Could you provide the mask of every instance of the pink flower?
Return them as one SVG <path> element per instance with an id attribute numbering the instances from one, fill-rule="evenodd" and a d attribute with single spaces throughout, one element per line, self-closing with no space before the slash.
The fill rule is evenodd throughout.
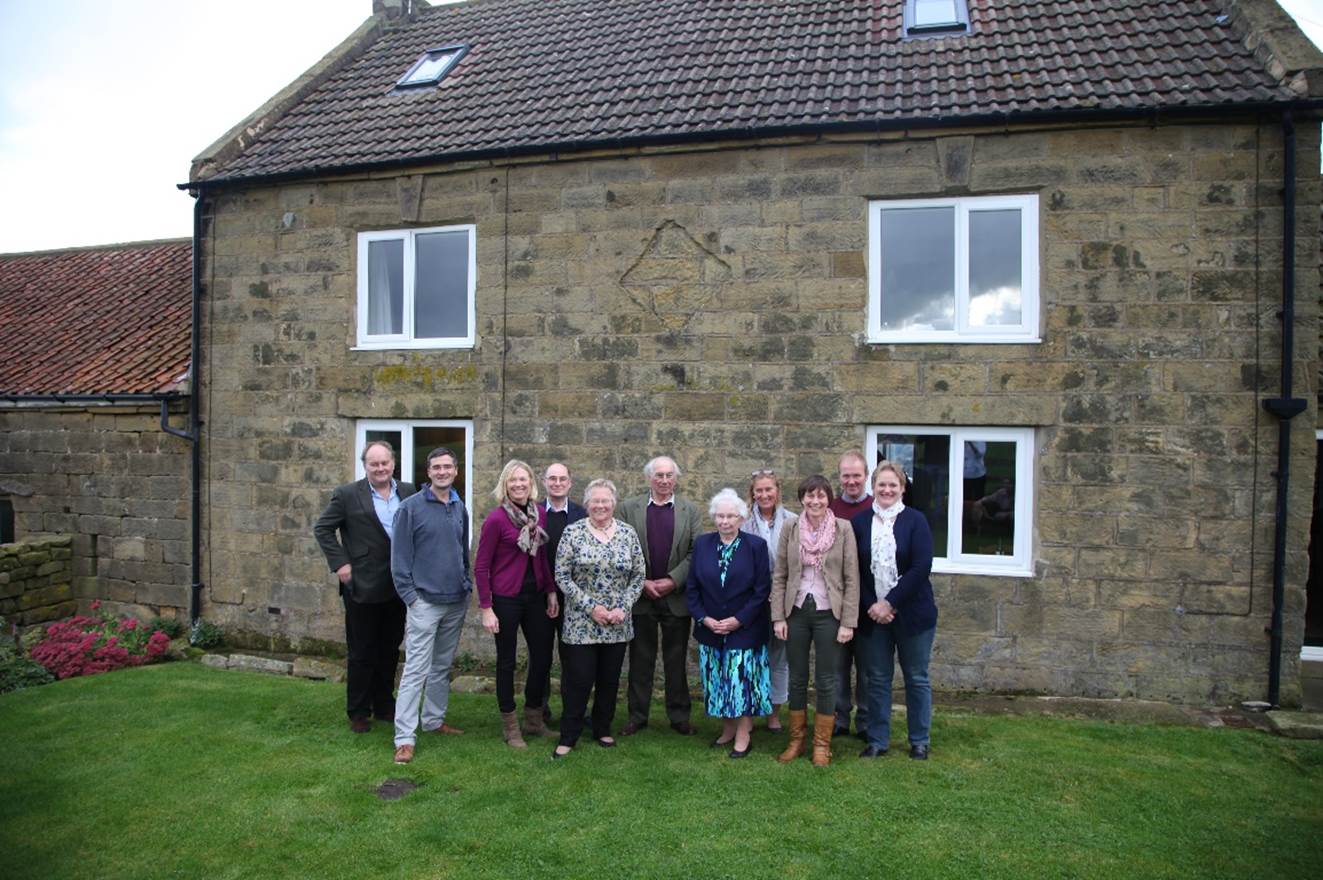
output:
<path id="1" fill-rule="evenodd" d="M 96 599 L 92 601 L 91 606 L 90 606 L 92 610 L 98 610 L 101 606 L 101 600 Z"/>

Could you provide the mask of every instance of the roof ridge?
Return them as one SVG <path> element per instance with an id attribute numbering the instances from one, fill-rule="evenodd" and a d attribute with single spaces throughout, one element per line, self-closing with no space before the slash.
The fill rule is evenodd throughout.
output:
<path id="1" fill-rule="evenodd" d="M 1282 85 L 1302 97 L 1323 96 L 1323 54 L 1301 30 L 1294 20 L 1275 0 L 1228 0 L 1232 16 L 1246 31 L 1243 42 L 1272 76 Z"/>
<path id="2" fill-rule="evenodd" d="M 6 259 L 18 257 L 56 255 L 82 251 L 91 252 L 100 251 L 104 252 L 137 248 L 148 248 L 169 245 L 191 245 L 192 241 L 191 237 L 176 237 L 171 238 L 143 240 L 92 245 L 81 245 L 58 248 L 28 251 L 0 253 L 0 259 Z"/>

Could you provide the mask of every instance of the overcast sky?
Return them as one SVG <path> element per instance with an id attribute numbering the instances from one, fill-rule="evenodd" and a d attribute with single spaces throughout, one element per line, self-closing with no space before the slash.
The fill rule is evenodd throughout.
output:
<path id="1" fill-rule="evenodd" d="M 371 14 L 371 0 L 44 0 L 0 0 L 0 253 L 185 236 L 191 233 L 191 198 L 174 187 L 187 179 L 191 159 L 331 50 Z M 1317 44 L 1323 45 L 1323 0 L 1280 0 Z"/>

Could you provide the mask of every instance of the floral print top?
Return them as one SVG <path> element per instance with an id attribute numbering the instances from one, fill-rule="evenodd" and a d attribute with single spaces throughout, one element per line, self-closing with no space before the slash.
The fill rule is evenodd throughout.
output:
<path id="1" fill-rule="evenodd" d="M 603 543 L 590 532 L 588 520 L 584 519 L 567 526 L 561 538 L 555 563 L 555 582 L 565 595 L 562 641 L 568 644 L 605 644 L 626 642 L 633 638 L 632 607 L 642 593 L 645 573 L 645 561 L 637 533 L 630 525 L 615 519 L 616 530 L 610 542 Z M 626 611 L 624 622 L 618 625 L 599 626 L 591 617 L 592 609 L 597 605 Z"/>

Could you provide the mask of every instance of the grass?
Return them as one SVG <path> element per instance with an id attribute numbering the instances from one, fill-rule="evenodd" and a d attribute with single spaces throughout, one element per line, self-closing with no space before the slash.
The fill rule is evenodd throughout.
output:
<path id="1" fill-rule="evenodd" d="M 449 719 L 469 732 L 464 737 L 424 738 L 412 766 L 393 765 L 390 730 L 379 723 L 369 735 L 353 735 L 344 724 L 342 687 L 175 663 L 68 681 L 0 696 L 0 878 L 435 878 L 1002 877 L 1318 877 L 1323 851 L 1323 743 L 1284 740 L 1253 731 L 1195 729 L 1059 719 L 937 714 L 930 762 L 912 762 L 900 751 L 875 762 L 857 761 L 858 740 L 838 741 L 833 766 L 817 771 L 802 760 L 786 768 L 772 760 L 785 736 L 757 733 L 751 758 L 733 763 L 708 745 L 718 724 L 702 718 L 698 738 L 651 729 L 607 751 L 584 739 L 571 757 L 552 763 L 550 738 L 517 752 L 502 745 L 493 696 L 455 695 Z M 396 802 L 381 801 L 373 790 L 390 777 L 413 780 L 421 787 Z"/>

